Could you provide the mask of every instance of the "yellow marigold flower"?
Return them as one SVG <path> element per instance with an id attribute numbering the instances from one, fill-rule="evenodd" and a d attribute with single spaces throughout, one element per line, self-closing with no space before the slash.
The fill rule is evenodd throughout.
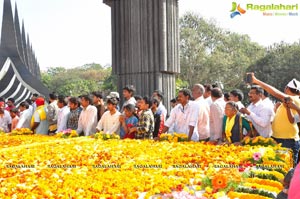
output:
<path id="1" fill-rule="evenodd" d="M 259 141 L 259 137 L 255 137 L 252 141 L 253 144 L 255 144 Z"/>
<path id="2" fill-rule="evenodd" d="M 210 194 L 211 194 L 213 190 L 211 189 L 213 188 L 207 187 L 206 186 L 205 191 Z"/>
<path id="3" fill-rule="evenodd" d="M 248 135 L 245 139 L 245 144 L 248 144 L 250 141 L 251 139 Z"/>

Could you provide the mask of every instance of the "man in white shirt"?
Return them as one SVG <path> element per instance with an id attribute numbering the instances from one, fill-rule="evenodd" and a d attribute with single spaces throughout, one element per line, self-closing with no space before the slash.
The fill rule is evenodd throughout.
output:
<path id="1" fill-rule="evenodd" d="M 34 93 L 31 98 L 32 104 L 31 104 L 33 108 L 32 112 L 34 113 L 37 107 L 37 105 L 35 101 L 36 101 L 36 100 L 39 96 L 39 94 L 35 93 Z"/>
<path id="2" fill-rule="evenodd" d="M 265 138 L 271 137 L 272 133 L 272 129 L 271 124 L 275 115 L 273 109 L 264 105 L 261 99 L 261 95 L 263 94 L 263 89 L 257 85 L 253 85 L 251 88 L 249 94 L 248 92 L 249 99 L 252 103 L 246 108 L 239 109 L 241 113 L 246 114 L 247 118 L 251 121 L 256 131 L 260 136 L 267 137 Z"/>
<path id="3" fill-rule="evenodd" d="M 198 117 L 197 124 L 197 128 L 195 129 L 198 134 L 200 142 L 201 141 L 209 141 L 210 134 L 209 123 L 209 113 L 210 111 L 209 106 L 206 100 L 204 99 L 203 94 L 205 91 L 205 89 L 203 85 L 199 84 L 195 84 L 192 89 L 192 94 L 195 101 L 194 101 L 197 107 L 198 111 Z"/>
<path id="4" fill-rule="evenodd" d="M 104 133 L 107 133 L 111 134 L 116 133 L 114 134 L 119 134 L 120 130 L 120 123 L 119 118 L 121 114 L 117 109 L 118 100 L 115 98 L 109 98 L 107 101 L 107 107 L 108 111 L 105 112 L 98 123 L 96 128 L 98 132 L 99 131 L 104 131 Z"/>
<path id="5" fill-rule="evenodd" d="M 203 96 L 205 100 L 208 104 L 209 107 L 212 103 L 211 92 L 211 91 L 213 88 L 211 84 L 206 84 L 204 85 L 205 91 L 203 95 Z"/>
<path id="6" fill-rule="evenodd" d="M 160 102 L 158 107 L 157 110 L 157 114 L 162 114 L 164 115 L 164 119 L 168 118 L 167 117 L 167 110 L 163 104 L 162 102 L 163 100 L 163 93 L 159 90 L 155 90 L 152 95 L 152 98 L 157 98 L 159 101 Z"/>
<path id="7" fill-rule="evenodd" d="M 270 107 L 274 112 L 274 103 L 270 100 L 269 95 L 269 93 L 268 92 L 264 90 L 262 97 L 262 102 L 264 105 L 265 106 Z"/>
<path id="8" fill-rule="evenodd" d="M 0 107 L 1 111 L 0 118 L 0 128 L 2 128 L 5 133 L 10 132 L 11 126 L 11 124 L 12 120 L 9 112 L 5 110 L 5 104 L 4 102 L 0 102 Z"/>
<path id="9" fill-rule="evenodd" d="M 32 113 L 30 109 L 29 108 L 29 104 L 25 101 L 21 103 L 20 103 L 19 107 L 20 115 L 19 121 L 16 127 L 17 128 L 30 128 L 31 119 L 32 117 Z"/>
<path id="10" fill-rule="evenodd" d="M 61 132 L 67 129 L 67 124 L 68 116 L 70 112 L 70 110 L 68 106 L 68 99 L 63 96 L 59 96 L 58 98 L 57 105 L 59 109 L 58 113 L 57 122 L 57 129 L 56 133 Z"/>
<path id="11" fill-rule="evenodd" d="M 195 109 L 195 103 L 191 101 L 190 102 L 191 94 L 191 93 L 189 89 L 181 89 L 178 94 L 178 98 L 179 104 L 175 106 L 172 110 L 170 114 L 170 116 L 165 123 L 162 132 L 163 133 L 167 132 L 169 128 L 174 124 L 173 128 L 174 132 L 187 134 L 186 135 L 188 136 L 188 140 L 199 141 L 198 133 L 194 133 L 194 129 L 197 124 L 197 117 L 198 111 L 196 107 Z"/>
<path id="12" fill-rule="evenodd" d="M 87 95 L 83 95 L 81 98 L 81 105 L 83 108 L 83 109 L 80 115 L 78 123 L 77 133 L 80 135 L 88 136 L 96 133 L 97 119 L 97 109 L 96 107 L 91 105 L 92 103 L 92 102 L 91 98 Z"/>
<path id="13" fill-rule="evenodd" d="M 32 116 L 34 112 L 34 108 L 33 108 L 31 99 L 26 99 L 25 101 L 28 103 L 29 107 L 30 108 L 28 108 L 31 113 Z"/>
<path id="14" fill-rule="evenodd" d="M 125 99 L 124 103 L 123 104 L 122 108 L 120 112 L 123 113 L 124 109 L 125 106 L 129 104 L 131 104 L 135 106 L 136 106 L 136 101 L 134 97 L 132 96 L 134 96 L 135 88 L 133 85 L 128 85 L 124 87 L 123 90 L 123 96 Z"/>
<path id="15" fill-rule="evenodd" d="M 217 87 L 212 89 L 211 94 L 212 100 L 213 102 L 210 107 L 210 141 L 214 142 L 212 143 L 217 143 L 222 137 L 222 126 L 224 114 L 225 107 L 226 103 L 224 100 L 222 90 L 219 88 Z"/>

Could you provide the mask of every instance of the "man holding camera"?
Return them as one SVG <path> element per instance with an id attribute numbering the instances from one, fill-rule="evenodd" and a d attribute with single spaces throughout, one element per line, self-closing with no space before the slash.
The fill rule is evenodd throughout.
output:
<path id="1" fill-rule="evenodd" d="M 254 129 L 253 128 L 254 136 L 258 136 L 258 135 L 262 136 L 266 138 L 271 137 L 272 133 L 272 130 L 271 123 L 273 119 L 275 114 L 272 108 L 268 107 L 264 105 L 261 99 L 261 97 L 263 94 L 263 89 L 260 87 L 256 85 L 252 85 L 250 90 L 248 94 L 249 99 L 251 103 L 247 108 L 243 108 L 239 110 L 241 113 L 246 114 L 246 115 L 249 121 L 250 120 L 253 125 Z"/>
<path id="2" fill-rule="evenodd" d="M 272 125 L 273 134 L 272 136 L 277 142 L 282 144 L 282 147 L 284 147 L 292 149 L 293 153 L 294 167 L 296 164 L 298 159 L 299 147 L 300 149 L 299 142 L 299 129 L 296 123 L 292 123 L 288 118 L 287 109 L 282 103 L 276 111 L 274 119 Z M 284 93 L 275 88 L 257 79 L 254 75 L 254 73 L 250 73 L 251 75 L 252 83 L 260 86 L 264 89 L 269 93 L 281 101 L 284 102 L 292 101 L 296 106 L 300 106 L 299 91 L 300 93 L 300 82 L 294 79 L 289 82 L 285 88 Z M 296 110 L 291 110 L 293 115 L 297 114 Z"/>

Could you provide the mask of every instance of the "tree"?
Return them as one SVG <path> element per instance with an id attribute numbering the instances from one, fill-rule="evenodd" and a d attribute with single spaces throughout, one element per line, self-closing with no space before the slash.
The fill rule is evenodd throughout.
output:
<path id="1" fill-rule="evenodd" d="M 59 94 L 66 95 L 78 96 L 84 94 L 90 93 L 94 91 L 101 91 L 106 92 L 104 91 L 110 92 L 106 89 L 115 89 L 115 82 L 111 74 L 111 67 L 104 68 L 99 64 L 91 63 L 93 64 L 87 64 L 83 66 L 69 69 L 62 68 L 64 67 L 49 68 L 46 72 L 42 73 L 42 82 L 48 87 L 51 92 L 55 92 Z"/>
<path id="2" fill-rule="evenodd" d="M 240 35 L 236 33 L 232 33 L 229 31 L 225 31 L 218 27 L 213 20 L 208 21 L 196 14 L 192 13 L 187 13 L 182 17 L 180 19 L 180 55 L 181 71 L 180 78 L 188 82 L 190 86 L 196 83 L 209 83 L 222 82 L 225 87 L 230 89 L 232 88 L 239 87 L 242 82 L 246 69 L 258 59 L 264 55 L 264 48 L 250 40 L 249 36 L 245 35 Z"/>
<path id="3" fill-rule="evenodd" d="M 286 44 L 288 43 L 281 42 L 268 47 L 266 55 L 262 58 L 256 61 L 256 63 L 248 68 L 247 70 L 255 73 L 258 78 L 267 83 L 283 91 L 288 82 L 294 78 L 300 81 L 300 43 Z"/>

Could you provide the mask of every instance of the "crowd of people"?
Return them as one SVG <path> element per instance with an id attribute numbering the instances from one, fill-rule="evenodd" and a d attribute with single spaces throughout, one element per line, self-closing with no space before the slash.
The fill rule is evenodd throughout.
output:
<path id="1" fill-rule="evenodd" d="M 287 84 L 283 92 L 270 85 L 258 79 L 251 73 L 251 83 L 246 100 L 242 91 L 238 89 L 234 89 L 227 93 L 223 93 L 222 89 L 217 86 L 197 84 L 193 85 L 192 89 L 181 89 L 176 97 L 170 101 L 171 109 L 169 113 L 163 104 L 163 92 L 155 90 L 151 97 L 135 95 L 135 89 L 133 85 L 128 85 L 123 88 L 122 96 L 124 103 L 120 104 L 120 96 L 118 92 L 111 92 L 105 99 L 101 92 L 95 92 L 77 97 L 57 95 L 52 93 L 46 98 L 37 94 L 17 105 L 13 98 L 4 99 L 0 96 L 0 132 L 9 132 L 21 128 L 30 128 L 34 133 L 51 136 L 68 129 L 76 130 L 79 136 L 88 136 L 100 131 L 110 134 L 114 133 L 119 135 L 121 139 L 159 139 L 161 134 L 177 132 L 186 134 L 189 140 L 197 142 L 202 141 L 214 144 L 231 144 L 239 145 L 244 138 L 260 136 L 267 138 L 271 137 L 283 146 L 292 150 L 294 166 L 298 163 L 299 147 L 300 99 L 300 82 L 294 78 Z M 278 196 L 286 198 L 288 192 L 295 196 L 300 182 L 298 177 L 300 166 L 299 163 L 295 170 L 291 170 L 285 179 L 286 183 L 285 188 Z M 250 104 L 246 107 L 242 101 L 248 100 Z M 268 96 L 272 96 L 279 102 L 275 103 Z"/>
<path id="2" fill-rule="evenodd" d="M 7 99 L 6 104 L 4 99 L 0 98 L 0 127 L 5 133 L 17 128 L 29 128 L 37 134 L 54 135 L 67 129 L 75 130 L 81 136 L 88 136 L 100 131 L 111 134 L 115 133 L 119 135 L 121 139 L 159 139 L 161 134 L 174 132 L 187 134 L 188 140 L 210 142 L 214 144 L 232 143 L 238 145 L 246 137 L 262 136 L 266 138 L 272 137 L 284 147 L 290 148 L 293 152 L 294 164 L 298 162 L 299 144 L 299 130 L 298 126 L 300 111 L 300 82 L 294 79 L 289 82 L 283 92 L 259 80 L 251 73 L 253 84 L 249 90 L 247 98 L 251 104 L 246 107 L 243 105 L 244 95 L 241 90 L 235 89 L 227 93 L 223 93 L 222 89 L 216 86 L 197 84 L 193 85 L 192 89 L 182 89 L 178 92 L 178 96 L 170 101 L 171 109 L 169 113 L 163 104 L 163 92 L 155 90 L 151 97 L 135 95 L 135 89 L 133 85 L 128 85 L 123 88 L 122 96 L 124 103 L 120 104 L 120 96 L 118 92 L 111 92 L 105 99 L 101 92 L 94 92 L 89 95 L 83 95 L 79 97 L 65 96 L 58 96 L 54 93 L 49 94 L 47 101 L 44 97 L 35 94 L 29 99 L 19 104 L 17 109 L 13 98 Z M 268 98 L 269 93 L 281 102 L 275 104 Z"/>

